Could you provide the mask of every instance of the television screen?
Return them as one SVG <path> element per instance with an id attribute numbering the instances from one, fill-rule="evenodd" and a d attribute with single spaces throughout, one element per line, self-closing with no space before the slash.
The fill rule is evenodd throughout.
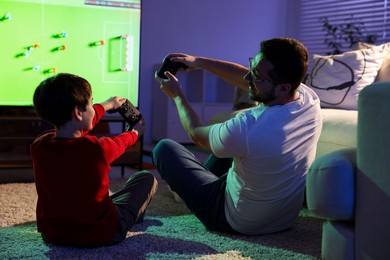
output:
<path id="1" fill-rule="evenodd" d="M 0 30 L 1 34 L 0 49 L 0 106 L 31 106 L 34 90 L 41 81 L 57 73 L 72 73 L 85 78 L 91 83 L 93 94 L 94 102 L 101 102 L 113 96 L 127 97 L 134 105 L 138 106 L 140 21 L 140 0 L 121 0 L 115 1 L 93 0 L 0 0 Z"/>

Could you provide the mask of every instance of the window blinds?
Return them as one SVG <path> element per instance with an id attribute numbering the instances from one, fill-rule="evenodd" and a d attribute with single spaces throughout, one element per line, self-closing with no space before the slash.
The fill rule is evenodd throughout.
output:
<path id="1" fill-rule="evenodd" d="M 310 55 L 316 54 L 325 55 L 333 50 L 324 43 L 326 31 L 323 31 L 321 17 L 327 17 L 330 24 L 335 25 L 345 24 L 345 20 L 353 18 L 355 21 L 363 22 L 366 29 L 367 34 L 377 34 L 376 44 L 390 42 L 390 16 L 390 3 L 386 0 L 300 0 L 300 17 L 298 31 L 300 41 L 309 49 Z M 348 42 L 342 42 L 342 46 L 341 51 L 346 51 L 350 50 Z"/>

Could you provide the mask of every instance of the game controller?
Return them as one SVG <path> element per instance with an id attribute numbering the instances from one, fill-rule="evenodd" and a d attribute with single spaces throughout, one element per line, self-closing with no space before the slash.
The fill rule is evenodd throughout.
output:
<path id="1" fill-rule="evenodd" d="M 164 75 L 165 71 L 168 71 L 174 75 L 178 72 L 179 69 L 187 69 L 188 67 L 188 66 L 181 62 L 172 62 L 170 59 L 170 57 L 165 57 L 163 61 L 162 65 L 159 70 L 158 69 L 157 75 L 161 78 L 167 79 L 168 78 Z"/>
<path id="2" fill-rule="evenodd" d="M 126 131 L 132 130 L 137 123 L 142 119 L 142 115 L 141 114 L 135 106 L 127 99 L 126 100 L 119 108 L 107 111 L 108 113 L 112 113 L 119 112 L 119 113 L 127 123 Z"/>

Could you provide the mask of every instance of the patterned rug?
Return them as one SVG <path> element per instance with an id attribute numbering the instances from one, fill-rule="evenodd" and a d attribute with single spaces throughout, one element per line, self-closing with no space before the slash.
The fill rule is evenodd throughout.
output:
<path id="1" fill-rule="evenodd" d="M 37 198 L 34 183 L 10 183 L 0 184 L 0 259 L 160 259 L 292 259 L 319 259 L 321 255 L 321 233 L 323 221 L 315 217 L 303 208 L 293 228 L 279 233 L 257 236 L 229 235 L 208 231 L 188 210 L 185 204 L 176 202 L 166 183 L 161 179 L 154 169 L 149 169 L 159 180 L 159 189 L 148 208 L 144 222 L 136 225 L 128 232 L 127 237 L 123 242 L 115 246 L 83 249 L 77 248 L 45 245 L 36 229 L 35 214 L 35 205 Z M 126 167 L 126 173 L 124 177 L 114 174 L 110 175 L 110 191 L 116 191 L 135 170 Z"/>

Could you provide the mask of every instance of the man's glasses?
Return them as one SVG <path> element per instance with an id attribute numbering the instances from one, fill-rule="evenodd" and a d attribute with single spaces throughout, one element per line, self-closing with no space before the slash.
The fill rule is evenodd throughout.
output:
<path id="1" fill-rule="evenodd" d="M 249 67 L 248 65 L 249 72 L 251 75 L 251 80 L 252 84 L 256 86 L 257 83 L 270 83 L 275 84 L 276 82 L 272 80 L 265 79 L 261 79 L 257 78 L 255 74 L 254 75 L 253 66 L 253 58 L 249 58 Z"/>

